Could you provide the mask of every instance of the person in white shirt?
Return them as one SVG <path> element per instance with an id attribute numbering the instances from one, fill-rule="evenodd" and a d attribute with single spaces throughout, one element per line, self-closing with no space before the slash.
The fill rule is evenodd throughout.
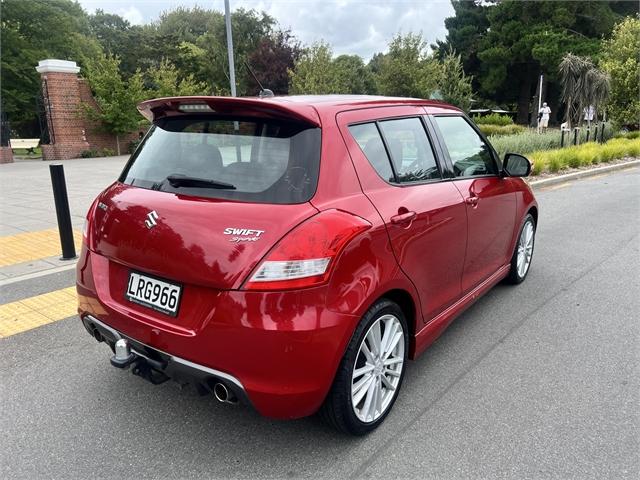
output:
<path id="1" fill-rule="evenodd" d="M 546 131 L 548 124 L 550 116 L 551 110 L 547 103 L 545 101 L 539 111 L 538 118 L 538 130 L 542 129 L 542 131 Z"/>

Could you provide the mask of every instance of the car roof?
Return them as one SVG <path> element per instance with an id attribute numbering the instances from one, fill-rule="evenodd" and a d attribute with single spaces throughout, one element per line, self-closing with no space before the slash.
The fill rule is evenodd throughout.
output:
<path id="1" fill-rule="evenodd" d="M 240 115 L 252 112 L 259 112 L 266 116 L 277 118 L 291 117 L 321 126 L 320 118 L 327 114 L 332 114 L 341 111 L 371 107 L 400 106 L 406 105 L 426 107 L 428 112 L 430 107 L 440 112 L 444 111 L 461 112 L 458 108 L 436 100 L 427 100 L 415 98 L 365 95 L 293 95 L 289 96 L 262 97 L 232 97 L 210 96 L 170 97 L 145 101 L 138 105 L 138 110 L 148 119 L 152 121 L 163 117 L 180 114 L 180 105 L 197 104 L 206 104 L 216 112 Z"/>
<path id="2" fill-rule="evenodd" d="M 275 102 L 288 102 L 298 104 L 305 104 L 321 109 L 329 107 L 343 106 L 347 107 L 352 106 L 360 107 L 368 105 L 376 106 L 387 105 L 391 106 L 398 105 L 443 106 L 450 106 L 442 102 L 435 100 L 426 100 L 417 98 L 368 95 L 352 95 L 334 94 L 332 95 L 296 95 L 271 97 L 263 100 Z M 455 110 L 455 106 L 450 108 Z"/>

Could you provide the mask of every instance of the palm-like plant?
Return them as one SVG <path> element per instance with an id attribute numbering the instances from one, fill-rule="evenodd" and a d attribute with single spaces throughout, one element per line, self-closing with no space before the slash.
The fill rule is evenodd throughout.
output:
<path id="1" fill-rule="evenodd" d="M 596 68 L 589 58 L 578 56 L 568 53 L 560 63 L 559 70 L 562 86 L 562 100 L 566 105 L 565 120 L 569 126 L 580 123 L 583 117 L 581 113 L 592 105 L 596 112 L 596 120 L 598 111 L 603 110 L 608 99 L 610 88 L 609 75 Z"/>

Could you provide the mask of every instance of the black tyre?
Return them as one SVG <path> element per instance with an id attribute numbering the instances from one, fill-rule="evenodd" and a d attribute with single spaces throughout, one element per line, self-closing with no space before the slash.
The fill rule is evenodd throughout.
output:
<path id="1" fill-rule="evenodd" d="M 325 421 L 340 431 L 354 435 L 363 435 L 377 428 L 384 420 L 393 406 L 401 386 L 407 361 L 409 329 L 401 308 L 391 300 L 383 299 L 375 303 L 365 314 L 354 333 L 339 367 L 331 389 L 321 409 L 320 413 Z"/>
<path id="2" fill-rule="evenodd" d="M 536 224 L 532 214 L 527 214 L 521 228 L 511 261 L 510 271 L 506 281 L 512 284 L 519 284 L 525 279 L 529 271 L 532 259 L 535 243 Z"/>

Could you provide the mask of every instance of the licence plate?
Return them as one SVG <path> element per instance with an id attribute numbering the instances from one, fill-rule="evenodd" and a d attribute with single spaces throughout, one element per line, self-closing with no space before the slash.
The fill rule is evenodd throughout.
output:
<path id="1" fill-rule="evenodd" d="M 135 272 L 130 272 L 129 279 L 125 295 L 128 300 L 153 309 L 171 316 L 177 316 L 182 289 L 181 285 L 151 277 Z"/>

